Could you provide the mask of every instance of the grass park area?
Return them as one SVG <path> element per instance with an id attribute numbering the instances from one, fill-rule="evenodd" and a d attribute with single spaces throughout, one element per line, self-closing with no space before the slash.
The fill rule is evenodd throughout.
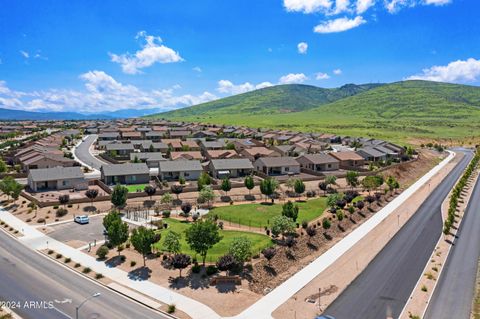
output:
<path id="1" fill-rule="evenodd" d="M 261 250 L 273 244 L 269 236 L 253 233 L 239 231 L 221 230 L 220 233 L 222 237 L 222 240 L 210 249 L 207 256 L 207 262 L 215 262 L 218 258 L 227 253 L 232 240 L 237 237 L 246 237 L 250 239 L 252 243 L 252 250 L 253 254 L 259 253 Z M 161 240 L 153 246 L 158 250 L 162 250 L 163 243 L 166 236 L 167 232 L 172 230 L 182 235 L 181 242 L 181 252 L 193 257 L 195 256 L 195 252 L 191 250 L 185 239 L 185 230 L 189 227 L 190 223 L 185 221 L 181 221 L 169 218 L 163 220 L 169 225 L 167 229 L 161 230 L 162 236 Z"/>
<path id="2" fill-rule="evenodd" d="M 268 204 L 245 204 L 239 205 L 218 207 L 211 210 L 210 215 L 218 215 L 219 219 L 229 222 L 255 227 L 261 227 L 268 226 L 271 220 L 274 216 L 281 215 L 283 203 L 276 203 L 272 205 Z M 309 200 L 305 202 L 300 202 L 296 203 L 299 207 L 299 215 L 296 222 L 301 222 L 304 220 L 310 221 L 320 216 L 326 208 L 326 197 L 320 197 L 320 198 Z"/>

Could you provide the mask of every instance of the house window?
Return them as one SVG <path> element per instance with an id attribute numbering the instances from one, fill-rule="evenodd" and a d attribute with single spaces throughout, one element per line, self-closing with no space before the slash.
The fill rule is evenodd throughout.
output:
<path id="1" fill-rule="evenodd" d="M 67 185 L 67 181 L 63 180 L 62 182 L 62 186 L 66 186 Z"/>
<path id="2" fill-rule="evenodd" d="M 187 172 L 185 172 L 184 175 L 185 177 L 189 177 L 191 175 Z"/>
<path id="3" fill-rule="evenodd" d="M 136 175 L 132 175 L 132 180 L 134 183 L 137 179 Z"/>
<path id="4" fill-rule="evenodd" d="M 287 173 L 289 171 L 289 167 L 285 167 L 284 171 L 285 170 Z"/>

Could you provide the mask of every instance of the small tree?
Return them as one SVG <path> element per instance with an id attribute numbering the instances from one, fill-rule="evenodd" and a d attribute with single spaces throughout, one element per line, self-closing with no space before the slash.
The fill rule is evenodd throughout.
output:
<path id="1" fill-rule="evenodd" d="M 328 186 L 332 185 L 336 185 L 336 181 L 337 179 L 335 175 L 327 175 L 325 178 L 325 182 Z"/>
<path id="2" fill-rule="evenodd" d="M 285 187 L 286 185 L 289 191 L 294 188 L 295 182 L 297 180 L 293 179 L 295 178 L 289 177 L 285 183 Z"/>
<path id="3" fill-rule="evenodd" d="M 156 188 L 150 185 L 148 185 L 144 187 L 144 191 L 150 198 L 150 200 L 152 200 L 152 196 L 154 196 L 156 192 Z"/>
<path id="4" fill-rule="evenodd" d="M 281 234 L 283 237 L 286 233 L 290 233 L 294 231 L 295 227 L 295 225 L 291 218 L 281 215 L 283 216 L 275 216 L 272 220 L 272 227 L 271 231 L 274 236 L 276 237 Z"/>
<path id="5" fill-rule="evenodd" d="M 190 212 L 192 208 L 192 206 L 189 202 L 185 202 L 181 204 L 181 209 L 185 218 L 188 218 Z"/>
<path id="6" fill-rule="evenodd" d="M 86 197 L 90 199 L 91 205 L 93 208 L 93 203 L 94 199 L 98 196 L 98 190 L 96 189 L 88 189 L 85 193 Z"/>
<path id="7" fill-rule="evenodd" d="M 105 245 L 101 245 L 97 250 L 96 255 L 97 255 L 99 259 L 105 259 L 109 252 L 109 250 L 107 246 Z"/>
<path id="8" fill-rule="evenodd" d="M 290 201 L 289 201 L 283 205 L 282 208 L 282 215 L 292 219 L 295 223 L 298 217 L 299 209 L 298 205 L 295 204 L 295 205 Z"/>
<path id="9" fill-rule="evenodd" d="M 324 197 L 326 194 L 326 192 L 328 188 L 328 184 L 325 182 L 319 182 L 318 186 L 320 189 L 321 190 L 324 192 Z"/>
<path id="10" fill-rule="evenodd" d="M 323 218 L 322 222 L 322 226 L 324 230 L 328 230 L 331 226 L 331 223 L 329 219 L 327 218 Z"/>
<path id="11" fill-rule="evenodd" d="M 163 249 L 168 252 L 170 253 L 177 254 L 180 252 L 181 246 L 180 239 L 181 241 L 181 236 L 180 234 L 175 232 L 175 231 L 170 230 L 165 237 L 163 244 Z"/>
<path id="12" fill-rule="evenodd" d="M 228 196 L 228 193 L 231 189 L 232 188 L 231 183 L 229 178 L 226 178 L 222 180 L 221 187 L 222 191 L 224 191 L 226 196 Z"/>
<path id="13" fill-rule="evenodd" d="M 211 186 L 209 185 L 205 185 L 199 193 L 199 195 L 198 199 L 203 202 L 207 202 L 209 207 L 210 205 L 210 204 L 215 198 L 215 194 Z"/>
<path id="14" fill-rule="evenodd" d="M 252 249 L 251 251 L 252 244 L 251 240 L 247 237 L 235 237 L 232 241 L 229 248 L 229 254 L 234 257 L 234 259 L 238 262 L 242 264 L 250 258 L 252 254 Z"/>
<path id="15" fill-rule="evenodd" d="M 171 205 L 172 201 L 173 203 L 173 198 L 169 192 L 167 192 L 161 197 L 160 202 L 163 204 Z"/>
<path id="16" fill-rule="evenodd" d="M 108 232 L 108 230 L 113 223 L 118 220 L 119 221 L 121 222 L 121 218 L 118 212 L 114 210 L 113 210 L 103 217 L 103 225 L 104 229 Z"/>
<path id="17" fill-rule="evenodd" d="M 274 203 L 274 199 L 273 194 L 274 196 L 275 192 L 279 185 L 278 181 L 275 179 L 270 177 L 261 181 L 260 186 L 261 193 L 271 199 L 272 203 Z"/>
<path id="18" fill-rule="evenodd" d="M 129 230 L 128 224 L 126 222 L 122 222 L 121 219 L 114 219 L 110 224 L 107 230 L 108 236 L 109 241 L 112 246 L 117 247 L 118 255 L 120 255 L 121 249 L 120 250 L 121 245 L 127 241 L 128 240 Z"/>
<path id="19" fill-rule="evenodd" d="M 4 173 L 6 172 L 8 168 L 4 160 L 0 159 L 0 173 Z"/>
<path id="20" fill-rule="evenodd" d="M 113 189 L 113 191 L 111 195 L 111 203 L 116 207 L 122 207 L 126 204 L 127 200 L 128 188 L 119 184 L 117 184 Z"/>
<path id="21" fill-rule="evenodd" d="M 304 182 L 300 179 L 296 179 L 294 183 L 294 187 L 295 193 L 300 195 L 301 196 L 305 191 L 305 186 Z"/>
<path id="22" fill-rule="evenodd" d="M 348 185 L 349 185 L 353 188 L 359 185 L 358 177 L 359 175 L 357 171 L 347 171 L 346 176 L 346 180 Z"/>
<path id="23" fill-rule="evenodd" d="M 158 242 L 158 238 L 152 229 L 148 229 L 143 226 L 141 226 L 133 229 L 132 234 L 130 240 L 132 244 L 136 251 L 142 254 L 144 268 L 146 265 L 146 256 L 151 253 L 151 247 L 157 240 Z"/>
<path id="24" fill-rule="evenodd" d="M 171 186 L 171 192 L 176 195 L 177 199 L 178 200 L 179 200 L 179 196 L 183 191 L 183 186 L 181 185 L 175 184 Z"/>
<path id="25" fill-rule="evenodd" d="M 363 201 L 359 201 L 357 202 L 356 202 L 355 206 L 360 210 L 358 211 L 362 211 L 362 208 L 363 210 L 365 204 L 364 203 Z"/>
<path id="26" fill-rule="evenodd" d="M 399 184 L 397 180 L 393 176 L 389 176 L 386 181 L 386 183 L 388 187 L 390 192 L 392 192 L 397 189 L 398 189 L 400 185 Z"/>
<path id="27" fill-rule="evenodd" d="M 191 263 L 191 259 L 189 255 L 183 254 L 175 254 L 172 258 L 172 265 L 174 268 L 179 270 L 179 277 L 182 277 L 182 270 L 189 266 Z"/>
<path id="28" fill-rule="evenodd" d="M 251 190 L 255 187 L 254 178 L 251 176 L 247 176 L 244 181 L 245 188 L 246 187 L 249 191 L 249 195 L 251 195 Z"/>
<path id="29" fill-rule="evenodd" d="M 65 207 L 67 205 L 70 200 L 70 198 L 68 194 L 63 194 L 65 195 L 60 195 L 58 199 L 60 203 L 61 204 Z"/>
<path id="30" fill-rule="evenodd" d="M 221 271 L 225 271 L 226 273 L 226 275 L 228 275 L 228 271 L 232 269 L 235 266 L 236 262 L 235 258 L 231 255 L 229 254 L 223 255 L 225 256 L 220 257 L 216 264 L 217 268 Z"/>
<path id="31" fill-rule="evenodd" d="M 197 182 L 197 190 L 200 191 L 202 190 L 204 186 L 209 185 L 211 185 L 211 178 L 209 174 L 205 172 L 202 172 Z"/>
<path id="32" fill-rule="evenodd" d="M 264 249 L 262 252 L 263 255 L 267 260 L 268 265 L 270 265 L 270 262 L 276 254 L 276 249 L 272 247 L 271 247 Z"/>
<path id="33" fill-rule="evenodd" d="M 309 237 L 309 238 L 308 242 L 310 243 L 312 236 L 313 238 L 316 234 L 316 229 L 313 227 L 309 226 L 306 228 L 306 232 Z"/>
<path id="34" fill-rule="evenodd" d="M 186 230 L 186 240 L 192 250 L 199 254 L 202 258 L 203 265 L 205 265 L 206 255 L 207 257 L 208 250 L 221 240 L 223 236 L 220 236 L 218 225 L 213 221 L 209 219 L 205 220 L 201 220 L 190 227 Z"/>

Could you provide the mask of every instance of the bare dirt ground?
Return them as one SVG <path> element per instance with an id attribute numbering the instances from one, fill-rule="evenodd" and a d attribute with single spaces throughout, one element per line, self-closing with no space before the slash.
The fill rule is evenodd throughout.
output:
<path id="1" fill-rule="evenodd" d="M 320 313 L 319 309 L 325 309 L 361 272 L 376 255 L 382 249 L 401 227 L 411 217 L 415 210 L 429 194 L 434 187 L 439 184 L 455 165 L 462 156 L 458 156 L 430 181 L 430 186 L 426 185 L 419 191 L 410 197 L 407 204 L 401 206 L 362 240 L 312 281 L 293 296 L 273 313 L 274 318 L 278 319 L 311 318 Z M 410 174 L 410 179 L 403 179 L 403 183 L 411 184 L 439 161 L 433 155 L 430 161 L 425 160 L 415 162 L 418 166 L 417 171 L 419 175 L 415 176 Z M 318 304 L 318 299 L 319 289 L 321 289 L 321 305 Z M 307 302 L 308 299 L 313 299 L 313 303 Z"/>

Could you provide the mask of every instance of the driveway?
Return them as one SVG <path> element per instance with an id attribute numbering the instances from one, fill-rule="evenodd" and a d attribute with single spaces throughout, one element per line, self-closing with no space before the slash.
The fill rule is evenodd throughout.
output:
<path id="1" fill-rule="evenodd" d="M 62 242 L 66 242 L 75 240 L 78 241 L 91 242 L 95 240 L 99 241 L 104 239 L 103 232 L 103 216 L 95 216 L 90 218 L 90 223 L 88 224 L 81 225 L 72 221 L 67 223 L 50 226 L 55 230 L 47 235 L 57 240 Z"/>

